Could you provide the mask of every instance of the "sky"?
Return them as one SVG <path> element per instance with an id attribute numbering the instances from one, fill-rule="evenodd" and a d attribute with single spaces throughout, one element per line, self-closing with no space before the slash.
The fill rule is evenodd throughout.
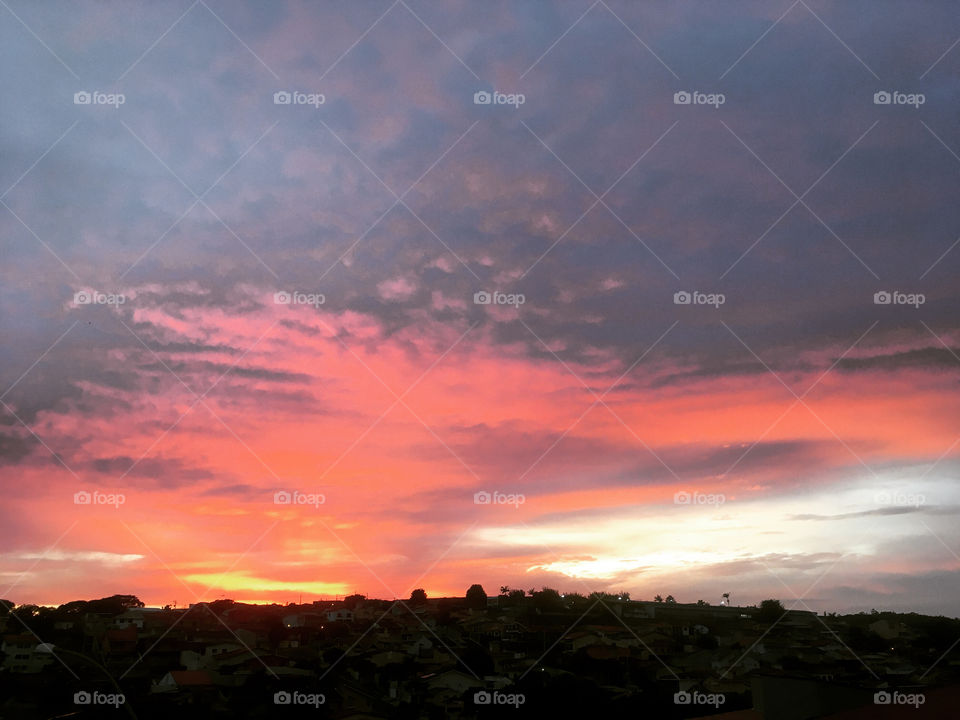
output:
<path id="1" fill-rule="evenodd" d="M 632 597 L 754 604 L 770 596 L 816 612 L 886 609 L 956 615 L 960 593 L 959 206 L 960 156 L 960 19 L 950 1 L 520 2 L 40 2 L 0 2 L 0 378 L 0 597 L 43 605 L 131 592 L 152 606 L 226 598 L 254 602 L 308 601 L 359 592 L 376 597 L 462 595 L 468 586 L 629 591 Z"/>

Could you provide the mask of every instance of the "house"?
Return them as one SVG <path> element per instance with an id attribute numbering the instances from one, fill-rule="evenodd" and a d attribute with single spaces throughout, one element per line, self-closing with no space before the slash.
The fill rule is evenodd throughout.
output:
<path id="1" fill-rule="evenodd" d="M 109 656 L 114 657 L 128 655 L 136 652 L 138 639 L 137 627 L 134 625 L 130 625 L 122 629 L 115 629 L 107 630 L 104 636 L 102 645 L 104 653 Z"/>
<path id="2" fill-rule="evenodd" d="M 319 613 L 295 613 L 284 615 L 281 620 L 286 628 L 298 628 L 302 627 L 321 628 L 325 620 L 325 616 Z M 349 620 L 353 619 L 351 611 L 344 611 L 351 614 Z M 327 615 L 331 614 L 328 611 Z"/>
<path id="3" fill-rule="evenodd" d="M 561 644 L 564 649 L 571 652 L 576 652 L 584 648 L 594 646 L 600 646 L 609 644 L 602 632 L 580 631 L 575 631 L 568 634 L 564 639 Z"/>
<path id="4" fill-rule="evenodd" d="M 387 665 L 402 664 L 407 660 L 407 656 L 403 653 L 392 650 L 380 652 L 369 657 L 369 659 L 376 667 L 383 667 Z"/>
<path id="5" fill-rule="evenodd" d="M 431 692 L 446 691 L 459 696 L 470 690 L 484 687 L 485 683 L 470 675 L 457 670 L 448 670 L 440 673 L 432 673 L 421 677 Z"/>
<path id="6" fill-rule="evenodd" d="M 724 677 L 732 677 L 736 676 L 747 675 L 760 667 L 760 662 L 749 654 L 742 654 L 738 652 L 734 652 L 721 655 L 714 653 L 711 656 L 710 666 L 712 670 Z"/>
<path id="7" fill-rule="evenodd" d="M 112 627 L 116 629 L 125 629 L 132 626 L 139 630 L 144 629 L 144 611 L 138 609 L 128 609 L 119 615 L 115 616 L 112 620 Z"/>
<path id="8" fill-rule="evenodd" d="M 54 657 L 49 653 L 37 651 L 38 641 L 35 636 L 28 634 L 20 634 L 18 635 L 4 635 L 0 649 L 4 654 L 2 667 L 13 673 L 28 674 L 34 674 L 39 673 L 54 662 Z"/>
<path id="9" fill-rule="evenodd" d="M 248 654 L 245 648 L 235 643 L 224 642 L 205 645 L 201 649 L 190 649 L 182 650 L 180 654 L 180 664 L 189 671 L 200 670 L 216 666 L 218 659 L 241 650 Z"/>
<path id="10" fill-rule="evenodd" d="M 339 609 L 335 610 L 327 611 L 326 615 L 328 622 L 336 622 L 341 621 L 352 622 L 354 619 L 354 611 L 347 609 Z"/>
<path id="11" fill-rule="evenodd" d="M 656 630 L 644 630 L 637 634 L 642 647 L 652 655 L 657 657 L 661 657 L 668 654 L 673 650 L 675 643 L 671 637 L 663 633 Z"/>
<path id="12" fill-rule="evenodd" d="M 188 690 L 201 690 L 213 688 L 213 680 L 209 672 L 202 670 L 188 670 L 184 671 L 169 671 L 159 681 L 155 681 L 150 689 L 152 693 L 170 693 Z"/>

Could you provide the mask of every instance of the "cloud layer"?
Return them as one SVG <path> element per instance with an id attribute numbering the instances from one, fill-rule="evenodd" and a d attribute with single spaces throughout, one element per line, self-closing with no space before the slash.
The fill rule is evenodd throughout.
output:
<path id="1" fill-rule="evenodd" d="M 153 604 L 220 596 L 267 601 L 362 591 L 375 595 L 461 593 L 471 584 L 630 590 L 636 598 L 671 593 L 680 599 L 803 597 L 816 609 L 899 608 L 954 613 L 933 581 L 956 585 L 959 415 L 953 397 L 960 376 L 958 155 L 956 19 L 947 4 L 876 3 L 574 3 L 296 3 L 41 4 L 10 1 L 0 25 L 0 185 L 0 457 L 6 549 L 0 562 L 0 597 L 45 602 L 131 591 Z M 482 91 L 523 95 L 523 104 L 475 104 Z M 513 497 L 515 502 L 476 504 L 482 491 Z M 722 104 L 698 104 L 695 94 L 724 96 Z"/>

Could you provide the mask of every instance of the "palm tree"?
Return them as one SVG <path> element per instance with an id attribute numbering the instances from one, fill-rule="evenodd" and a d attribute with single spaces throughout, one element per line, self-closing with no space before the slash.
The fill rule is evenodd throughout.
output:
<path id="1" fill-rule="evenodd" d="M 730 594 L 731 593 L 727 592 L 722 594 L 722 598 L 723 598 L 725 602 L 724 603 L 725 605 L 729 605 Z"/>
<path id="2" fill-rule="evenodd" d="M 657 603 L 663 602 L 663 598 L 661 595 L 657 594 L 654 599 Z"/>

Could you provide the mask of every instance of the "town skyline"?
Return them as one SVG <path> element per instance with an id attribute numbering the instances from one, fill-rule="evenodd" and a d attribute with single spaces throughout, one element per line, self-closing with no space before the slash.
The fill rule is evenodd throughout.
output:
<path id="1" fill-rule="evenodd" d="M 451 597 L 469 585 L 622 590 L 702 600 L 772 598 L 831 612 L 889 611 L 953 615 L 960 595 L 960 282 L 959 21 L 951 2 L 785 0 L 492 2 L 401 0 L 260 3 L 194 0 L 131 4 L 5 0 L 0 10 L 0 221 L 0 596 L 52 601 L 101 595 L 105 584 L 160 604 L 231 597 L 256 602 L 364 594 L 405 598 L 412 587 Z"/>

